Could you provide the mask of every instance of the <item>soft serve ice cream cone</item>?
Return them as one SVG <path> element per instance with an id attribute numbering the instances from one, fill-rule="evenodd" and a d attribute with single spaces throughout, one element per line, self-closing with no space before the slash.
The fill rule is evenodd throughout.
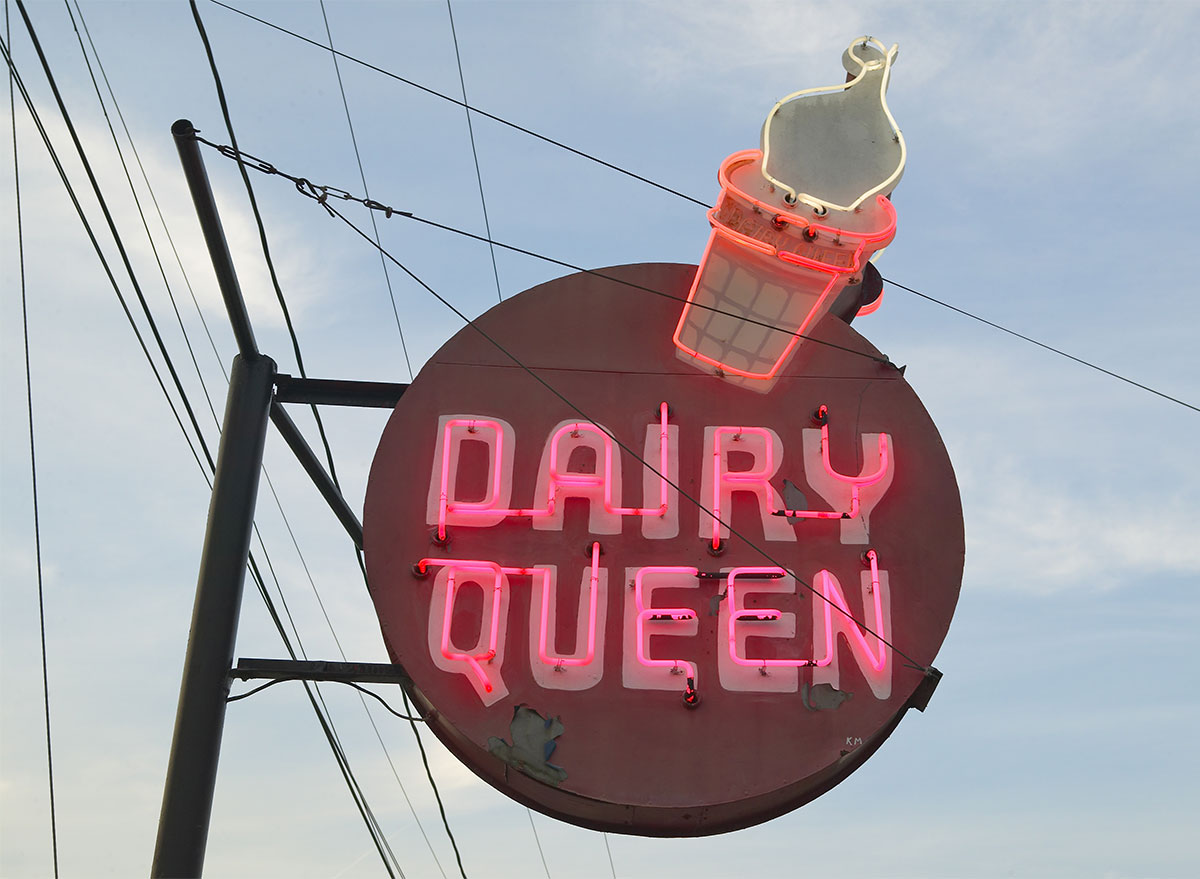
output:
<path id="1" fill-rule="evenodd" d="M 800 344 L 847 286 L 862 282 L 868 259 L 894 238 L 896 216 L 888 197 L 899 180 L 905 164 L 905 144 L 886 104 L 886 89 L 898 50 L 865 36 L 853 42 L 842 57 L 849 76 L 844 84 L 801 91 L 785 97 L 772 108 L 763 126 L 761 149 L 734 153 L 719 169 L 720 197 L 708 216 L 713 230 L 673 338 L 680 359 L 758 392 L 768 392 Z"/>

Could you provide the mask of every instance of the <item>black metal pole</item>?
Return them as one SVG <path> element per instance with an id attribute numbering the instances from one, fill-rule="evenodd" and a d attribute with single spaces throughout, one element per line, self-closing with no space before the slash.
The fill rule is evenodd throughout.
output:
<path id="1" fill-rule="evenodd" d="M 245 356 L 258 355 L 258 349 L 213 196 L 196 137 L 197 131 L 189 120 L 182 119 L 175 122 L 171 129 L 210 255 L 240 353 Z"/>
<path id="2" fill-rule="evenodd" d="M 239 355 L 234 360 L 186 656 L 151 875 L 157 879 L 201 876 L 217 769 L 236 635 L 275 372 L 275 362 L 262 354 L 252 359 Z"/>
<path id="3" fill-rule="evenodd" d="M 258 351 L 190 122 L 179 120 L 172 129 L 241 354 L 233 362 L 211 500 L 151 874 L 156 879 L 200 876 L 203 866 L 243 587 L 251 538 L 253 518 L 276 370 L 275 362 Z"/>

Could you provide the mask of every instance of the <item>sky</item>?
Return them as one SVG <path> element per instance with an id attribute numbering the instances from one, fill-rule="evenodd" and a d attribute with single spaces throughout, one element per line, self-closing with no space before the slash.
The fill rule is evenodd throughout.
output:
<path id="1" fill-rule="evenodd" d="M 429 737 L 430 759 L 470 877 L 542 876 L 564 877 L 887 876 L 1190 876 L 1200 872 L 1192 837 L 1200 816 L 1200 677 L 1195 660 L 1200 609 L 1198 413 L 892 287 L 881 309 L 854 327 L 899 364 L 941 431 L 961 488 L 968 548 L 960 602 L 936 665 L 945 675 L 926 713 L 911 715 L 864 768 L 815 803 L 749 830 L 691 841 L 604 836 L 528 811 L 475 778 Z M 1200 5 L 1184 2 L 770 3 L 458 2 L 452 7 L 469 103 L 704 201 L 716 198 L 716 167 L 727 154 L 756 146 L 765 112 L 786 93 L 839 80 L 841 50 L 862 33 L 901 46 L 888 100 L 908 143 L 909 164 L 895 197 L 900 231 L 879 266 L 885 276 L 1190 403 L 1200 405 L 1200 298 L 1190 264 L 1200 148 L 1200 72 L 1185 53 L 1200 35 Z M 30 340 L 59 860 L 63 876 L 128 876 L 149 872 L 208 503 L 205 483 L 18 96 L 16 115 Z M 217 431 L 179 324 L 218 413 L 235 347 L 168 129 L 184 117 L 217 143 L 227 140 L 202 46 L 186 3 L 82 1 L 80 8 L 180 256 L 177 265 L 135 166 L 132 172 L 164 270 L 155 263 L 64 4 L 30 2 L 29 13 L 163 335 L 214 449 Z M 51 848 L 11 133 L 5 132 L 0 180 L 0 393 L 0 876 L 49 876 Z M 228 708 L 205 875 L 347 877 L 386 875 L 299 688 L 286 683 Z M 391 277 L 407 360 L 377 254 L 279 177 L 252 179 L 310 376 L 405 382 L 462 324 L 454 314 L 399 274 Z M 493 237 L 582 266 L 699 261 L 709 226 L 697 205 L 476 115 L 473 128 Z M 363 190 L 330 54 L 204 0 L 200 3 L 242 148 L 296 175 L 354 192 Z M 256 523 L 309 656 L 388 661 L 350 543 L 278 436 L 269 437 Z M 478 186 L 463 108 L 346 61 L 341 72 L 371 197 L 482 234 Z M 386 754 L 355 692 L 332 684 L 322 689 L 350 760 L 408 877 L 452 875 L 453 859 L 407 724 L 371 707 Z M 325 5 L 337 49 L 445 93 L 462 94 L 445 3 L 330 2 Z M 484 313 L 498 297 L 487 246 L 395 218 L 379 221 L 384 245 L 470 317 Z M 287 372 L 297 371 L 236 166 L 208 150 L 204 156 L 260 345 Z M 334 409 L 324 416 L 347 499 L 358 511 L 387 411 Z M 14 3 L 8 46 L 92 223 L 104 226 Z M 246 589 L 237 656 L 284 655 L 260 598 Z M 281 2 L 232 4 L 317 40 L 326 38 L 319 4 Z M 561 267 L 501 250 L 496 268 L 504 298 L 566 273 Z"/>

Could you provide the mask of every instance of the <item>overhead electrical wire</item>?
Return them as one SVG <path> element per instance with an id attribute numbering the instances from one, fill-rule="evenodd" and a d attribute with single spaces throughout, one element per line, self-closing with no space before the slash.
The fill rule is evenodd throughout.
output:
<path id="1" fill-rule="evenodd" d="M 1071 354 L 1065 351 L 999 324 L 905 285 L 885 277 L 884 282 L 938 305 L 1070 360 L 1191 410 L 1200 412 L 1200 406 L 1190 403 L 1103 367 L 1095 363 Z"/>
<path id="2" fill-rule="evenodd" d="M 90 167 L 77 137 L 74 132 L 69 116 L 53 81 L 53 76 L 46 59 L 36 41 L 36 34 L 33 30 L 32 25 L 20 1 L 18 0 L 18 6 L 21 11 L 27 27 L 30 30 L 31 36 L 38 50 L 46 74 L 58 101 L 60 109 L 77 148 L 80 153 L 80 157 L 89 173 L 89 178 L 92 183 L 98 199 L 105 210 L 105 216 L 109 223 L 110 229 L 118 245 L 118 248 L 125 260 L 126 268 L 130 275 L 130 279 L 138 293 L 143 309 L 159 343 L 160 350 L 171 371 L 178 392 L 184 405 L 188 412 L 189 418 L 208 464 L 208 470 L 212 471 L 215 466 L 211 455 L 204 440 L 189 401 L 176 372 L 159 334 L 152 315 L 144 298 L 141 294 L 140 286 L 137 282 L 136 278 L 125 254 L 124 247 L 120 240 L 119 234 L 116 230 L 110 214 L 108 212 L 101 192 L 93 174 L 91 174 Z M 166 389 L 166 386 L 159 374 L 147 347 L 135 323 L 117 283 L 111 271 L 87 220 L 84 214 L 67 176 L 47 135 L 43 126 L 41 126 L 40 119 L 36 119 L 36 111 L 28 94 L 21 82 L 5 46 L 5 56 L 13 75 L 22 91 L 22 95 L 31 112 L 35 117 L 39 130 L 44 142 L 51 154 L 65 187 L 68 191 L 84 224 L 95 249 L 116 292 L 128 319 L 137 336 L 145 355 L 153 370 L 161 388 L 169 403 L 175 416 L 176 420 L 190 447 L 198 465 L 204 470 L 203 466 L 192 442 L 191 438 L 182 421 L 177 410 L 174 403 Z M 342 769 L 348 785 L 350 785 L 353 798 L 358 803 L 364 799 L 361 789 L 357 786 L 357 782 L 349 768 L 348 760 L 341 751 L 341 747 L 336 738 L 336 733 L 332 729 L 332 722 L 327 720 L 319 714 L 320 710 L 314 701 L 314 710 L 317 710 L 322 727 L 324 729 L 332 747 L 334 747 L 335 755 L 338 759 L 339 765 Z M 271 600 L 261 579 L 261 574 L 258 570 L 251 555 L 250 560 L 251 573 L 259 585 L 261 593 L 268 604 L 268 609 L 272 611 L 272 615 L 277 621 L 277 625 L 280 629 L 280 633 L 287 645 L 287 638 L 286 634 L 282 629 L 282 623 L 278 621 L 278 617 L 271 608 Z M 360 804 L 360 809 L 364 814 L 364 820 L 367 820 L 369 829 L 371 829 L 373 836 L 381 831 L 374 819 L 369 806 L 365 801 Z M 386 839 L 382 839 L 382 846 L 377 839 L 376 845 L 380 850 L 381 857 L 384 857 L 385 865 L 387 864 L 387 859 L 383 852 L 385 848 L 390 852 L 390 846 L 387 846 Z M 390 874 L 394 875 L 390 866 L 387 867 Z M 206 481 L 211 487 L 211 482 L 206 475 Z M 126 165 L 126 176 L 128 180 L 128 170 Z M 210 344 L 212 343 L 211 334 L 209 334 Z M 400 869 L 398 863 L 395 863 L 396 868 Z M 261 546 L 261 535 L 259 535 L 260 544 Z M 328 454 L 328 446 L 326 443 L 326 449 Z M 95 84 L 94 74 L 93 76 L 93 83 Z M 143 222 L 145 225 L 144 214 L 143 216 Z M 310 700 L 313 699 L 310 692 Z M 176 308 L 176 313 L 178 318 L 178 312 Z M 210 410 L 212 408 L 210 399 Z M 121 149 L 118 144 L 118 151 Z M 192 350 L 189 343 L 189 350 Z M 110 122 L 110 132 L 111 130 L 111 120 Z M 122 158 L 123 167 L 125 165 Z M 127 127 L 125 132 L 128 134 Z M 331 462 L 331 471 L 332 469 L 332 459 Z M 392 855 L 393 861 L 396 860 Z M 69 6 L 67 11 L 70 12 Z"/>
<path id="3" fill-rule="evenodd" d="M 302 681 L 307 696 L 329 745 L 354 802 L 369 831 L 370 836 L 389 875 L 394 878 L 398 872 L 403 879 L 404 874 L 352 769 L 331 719 L 327 717 L 328 709 L 318 687 L 308 681 Z M 291 659 L 296 659 L 296 654 L 267 589 L 260 570 L 250 555 L 250 571 Z M 282 597 L 282 592 L 276 577 L 276 585 Z"/>
<path id="4" fill-rule="evenodd" d="M 348 101 L 338 61 L 338 54 L 334 46 L 324 0 L 320 0 L 320 7 L 325 28 L 328 44 L 345 113 L 348 128 L 364 192 L 369 199 L 369 189 L 355 131 L 351 117 Z M 380 261 L 401 345 L 402 352 L 410 380 L 415 376 L 410 360 L 386 260 L 380 255 Z M 380 241 L 378 227 L 373 217 L 372 226 L 376 242 Z"/>
<path id="5" fill-rule="evenodd" d="M 217 416 L 178 306 L 145 214 L 122 149 L 94 72 L 69 0 L 63 0 L 70 19 L 87 69 L 132 197 L 157 266 L 192 363 L 200 382 L 211 413 L 216 421 Z M 100 60 L 89 34 L 88 38 L 99 68 Z M 115 97 L 105 75 L 104 79 L 115 107 Z M 82 23 L 82 13 L 76 0 L 76 8 Z"/>
<path id="6" fill-rule="evenodd" d="M 455 58 L 463 97 L 462 105 L 464 109 L 481 205 L 498 300 L 503 302 L 495 251 L 482 178 L 471 116 L 471 108 L 468 102 L 460 50 L 455 27 L 451 0 L 446 0 L 447 10 L 455 54 Z"/>
<path id="7" fill-rule="evenodd" d="M 421 761 L 435 796 L 435 800 L 445 831 L 450 839 L 458 868 L 462 879 L 467 879 L 457 842 L 450 827 L 444 804 L 431 769 L 426 751 L 415 722 L 410 719 L 409 723 L 414 735 Z M 405 710 L 411 713 L 412 709 L 406 689 L 401 691 L 402 698 Z"/>
<path id="8" fill-rule="evenodd" d="M 364 193 L 369 197 L 369 189 L 353 123 L 347 95 L 341 74 L 324 0 L 320 0 L 320 8 L 339 90 Z M 410 717 L 410 729 L 418 746 L 424 768 L 438 807 L 440 817 L 453 851 L 461 876 L 467 879 L 457 841 L 450 827 L 441 796 L 426 756 L 419 729 Z M 440 873 L 445 878 L 445 871 L 401 780 L 372 715 L 367 710 L 368 718 L 404 798 Z M 377 224 L 372 216 L 372 226 L 379 253 L 404 358 L 411 380 L 415 375 L 410 361 L 387 265 L 383 253 Z M 338 649 L 345 661 L 346 655 L 326 613 L 325 618 Z M 360 549 L 356 556 L 365 584 L 369 587 L 364 559 Z M 402 692 L 405 707 L 409 709 L 407 694 Z M 299 546 L 293 535 L 293 541 L 299 554 Z M 318 595 L 318 601 L 324 614 L 324 606 Z M 316 589 L 310 574 L 309 578 L 315 593 Z M 248 181 L 243 167 L 243 177 Z M 215 77 L 216 71 L 214 62 L 213 71 Z"/>
<path id="9" fill-rule="evenodd" d="M 343 680 L 330 680 L 325 683 L 343 684 L 377 700 L 387 710 L 398 718 L 420 722 L 425 722 L 424 718 L 403 713 L 391 707 L 383 697 L 371 690 L 353 681 Z M 260 692 L 275 684 L 291 681 L 297 681 L 301 679 L 279 678 L 255 687 L 248 691 L 234 696 L 227 697 L 225 702 L 233 702 L 243 700 Z"/>
<path id="10" fill-rule="evenodd" d="M 537 847 L 537 849 L 543 868 L 546 878 L 551 879 L 550 873 L 533 818 L 532 810 L 527 807 L 525 808 Z"/>
<path id="11" fill-rule="evenodd" d="M 152 235 L 150 233 L 148 224 L 130 174 L 120 145 L 118 141 L 94 75 L 92 71 L 91 64 L 83 45 L 78 28 L 75 24 L 75 16 L 71 11 L 70 7 L 64 0 L 67 10 L 80 42 L 80 46 L 101 106 L 102 111 L 108 124 L 114 143 L 140 217 L 165 286 L 181 330 L 205 398 L 219 435 L 221 427 L 214 405 L 201 371 L 193 348 L 168 280 Z M 126 125 L 114 92 L 105 72 L 98 52 L 87 28 L 86 22 L 76 0 L 76 12 L 87 36 L 88 42 L 96 59 L 97 66 L 100 70 L 116 112 L 120 118 L 131 148 L 135 156 L 148 190 L 157 208 L 157 200 L 154 195 L 144 168 L 136 151 L 136 147 Z M 269 473 L 264 466 L 263 473 L 285 526 L 291 538 L 322 612 L 338 646 L 344 661 L 346 657 L 338 640 L 319 593 L 296 539 L 290 523 L 272 483 Z M 396 770 L 390 754 L 387 749 L 377 725 L 368 710 L 368 718 L 379 742 L 384 751 L 385 756 L 401 788 L 402 792 L 412 811 L 415 819 L 420 827 L 420 819 L 416 814 Z M 254 530 L 268 566 L 274 575 L 274 571 L 264 541 L 256 523 L 254 523 Z M 276 577 L 277 586 L 279 586 L 280 596 L 284 603 L 285 610 L 291 621 L 291 614 L 280 586 Z M 214 354 L 217 354 L 215 345 L 209 332 L 206 323 L 204 323 L 205 331 L 213 348 Z M 159 218 L 170 241 L 170 234 L 160 209 Z M 180 260 L 179 265 L 190 292 L 191 286 Z M 360 694 L 360 699 L 365 710 L 367 705 Z M 217 355 L 218 362 L 224 373 L 224 367 Z M 431 852 L 436 862 L 437 857 L 431 846 Z M 199 307 L 192 293 L 192 297 L 199 313 Z M 422 835 L 426 835 L 422 826 L 421 829 Z M 293 620 L 293 631 L 297 631 Z M 203 313 L 199 314 L 203 322 Z M 176 257 L 178 262 L 178 254 L 176 250 Z M 171 245 L 174 250 L 173 239 Z M 389 705 L 384 706 L 391 710 Z"/>
<path id="12" fill-rule="evenodd" d="M 162 379 L 129 309 L 86 216 L 53 146 L 38 115 L 35 107 L 14 65 L 6 43 L 0 43 L 8 65 L 47 149 L 95 250 L 116 293 L 126 316 L 137 337 L 143 352 L 174 415 L 177 423 L 187 442 L 197 464 L 204 474 L 205 466 L 196 451 L 189 434 Z M 338 759 L 339 767 L 351 788 L 352 795 L 370 829 L 372 819 L 369 807 L 364 807 L 360 802 L 362 795 L 350 770 L 348 762 L 332 730 L 330 722 L 320 715 L 320 711 L 314 700 L 313 707 L 318 713 L 318 719 Z M 290 644 L 276 613 L 252 554 L 249 558 L 249 564 L 253 578 L 258 586 L 279 629 L 287 648 L 291 652 Z M 395 875 L 384 854 L 384 849 L 377 840 L 376 843 L 385 862 L 389 875 Z M 208 460 L 209 473 L 215 467 L 209 455 Z M 206 481 L 211 488 L 211 480 L 205 472 Z M 192 422 L 198 433 L 198 427 L 193 416 Z M 199 441 L 203 444 L 203 438 L 198 436 Z M 30 26 L 27 16 L 26 25 Z M 18 1 L 19 9 L 22 4 Z"/>
<path id="13" fill-rule="evenodd" d="M 207 402 L 219 435 L 221 427 L 214 405 L 201 371 L 186 328 L 184 324 L 160 258 L 157 247 L 150 232 L 148 224 L 126 163 L 124 157 L 123 152 L 117 138 L 93 72 L 86 52 L 83 48 L 82 39 L 79 34 L 78 26 L 75 27 L 77 37 L 80 37 L 80 46 L 95 88 L 101 108 L 107 122 L 120 160 L 144 228 L 161 275 L 177 319 L 198 378 L 201 384 L 203 394 Z M 153 190 L 145 173 L 145 169 L 137 155 L 136 147 L 125 123 L 123 115 L 120 111 L 116 96 L 104 70 L 99 54 L 87 28 L 86 22 L 76 0 L 76 12 L 87 36 L 88 42 L 96 59 L 97 66 L 100 70 L 114 107 L 115 111 L 120 118 L 130 145 L 137 159 L 138 164 L 142 171 L 143 179 L 157 208 L 157 201 L 154 197 Z M 264 465 L 263 472 L 285 526 L 299 555 L 301 563 L 307 575 L 315 596 L 328 624 L 336 642 L 338 641 L 331 622 L 325 610 L 324 604 L 301 551 L 285 511 L 275 490 L 268 471 Z M 393 774 L 396 774 L 394 764 L 373 718 L 368 710 L 368 717 L 390 766 L 392 766 Z M 264 554 L 265 559 L 274 577 L 274 571 L 264 541 L 256 523 L 253 529 Z M 280 596 L 284 603 L 285 610 L 290 620 L 291 614 L 282 591 L 283 587 L 279 586 Z M 170 241 L 170 234 L 160 210 L 159 218 Z M 205 331 L 213 348 L 214 354 L 217 354 L 215 345 L 205 323 Z M 190 291 L 191 286 L 181 262 L 179 266 Z M 413 808 L 397 774 L 397 781 L 400 785 L 405 798 Z M 68 13 L 71 17 L 72 24 L 75 25 L 75 16 L 71 12 L 70 6 L 66 5 Z M 218 362 L 224 373 L 224 366 L 217 355 Z M 420 826 L 419 818 L 413 810 L 414 817 Z M 366 711 L 366 704 L 360 694 L 360 699 Z M 192 298 L 199 312 L 198 303 L 195 302 L 194 292 Z M 293 620 L 293 631 L 297 631 Z M 342 659 L 346 658 L 343 650 Z M 200 313 L 202 322 L 204 314 Z M 339 651 L 341 649 L 340 642 L 338 642 Z M 391 710 L 389 705 L 384 706 Z M 424 831 L 422 827 L 421 831 L 424 836 Z M 436 853 L 433 854 L 436 862 Z M 178 252 L 176 256 L 178 262 Z M 172 249 L 174 245 L 172 240 Z"/>
<path id="14" fill-rule="evenodd" d="M 122 306 L 124 312 L 139 341 L 143 352 L 155 375 L 198 466 L 204 471 L 204 465 L 179 414 L 128 306 L 104 255 L 54 147 L 42 123 L 31 98 L 14 64 L 7 43 L 0 41 L 0 45 L 13 78 L 21 92 L 23 98 L 64 185 Z M 124 247 L 95 178 L 83 150 L 57 88 L 47 60 L 37 39 L 36 33 L 21 0 L 16 1 L 30 35 L 65 122 L 71 135 L 108 222 L 112 234 L 123 257 L 131 282 L 138 293 L 148 320 L 160 344 L 160 350 L 170 369 L 196 435 L 207 460 L 209 473 L 216 468 L 209 453 L 193 411 L 159 335 L 152 315 L 140 291 L 140 287 L 126 256 Z M 344 754 L 332 728 L 332 722 L 323 717 L 314 700 L 314 709 L 332 747 L 356 802 L 363 798 L 364 803 L 360 808 L 373 831 L 373 835 L 381 833 L 371 813 Z M 265 599 L 290 652 L 290 644 L 274 610 L 252 555 L 249 560 L 252 574 Z M 384 848 L 390 849 L 384 838 L 381 845 L 377 839 L 377 845 L 390 875 L 395 875 L 384 854 Z M 206 474 L 206 481 L 211 487 L 211 482 Z"/>
<path id="15" fill-rule="evenodd" d="M 320 202 L 333 198 L 361 203 L 373 213 L 381 210 L 388 217 L 397 216 L 461 236 L 487 242 L 483 236 L 366 198 L 359 198 L 337 188 L 313 184 L 310 180 L 286 173 L 270 163 L 242 152 L 241 157 L 249 160 L 249 166 L 265 174 L 281 176 L 291 181 L 302 195 Z M 1200 406 L 1190 403 L 1033 338 L 888 278 L 881 278 L 885 282 L 926 300 L 984 324 L 1191 410 L 1200 412 Z M 495 246 L 570 269 L 598 277 L 661 297 L 686 302 L 686 298 L 605 274 L 602 270 L 590 269 L 528 249 L 494 240 Z M 692 301 L 692 307 L 737 318 L 747 323 L 791 335 L 886 364 L 893 363 L 885 356 L 877 356 L 833 343 L 743 315 Z M 199 141 L 232 158 L 232 149 L 198 137 Z"/>
<path id="16" fill-rule="evenodd" d="M 54 776 L 46 619 L 38 486 L 29 325 L 20 177 L 14 83 L 14 69 L 9 67 L 9 91 L 12 140 L 18 268 L 20 287 L 23 347 L 28 423 L 30 472 L 38 607 L 39 634 L 50 826 L 53 875 L 57 878 L 59 874 L 56 805 Z M 6 40 L 11 46 L 11 26 L 8 0 L 5 0 L 5 20 Z"/>
<path id="17" fill-rule="evenodd" d="M 17 5 L 37 54 L 63 120 L 92 188 L 131 284 L 184 409 L 196 433 L 196 438 L 207 461 L 214 467 L 214 462 L 184 388 L 138 281 L 123 241 L 65 104 L 35 30 L 22 0 L 17 0 Z"/>
<path id="18" fill-rule="evenodd" d="M 233 159 L 240 155 L 248 167 L 268 175 L 280 176 L 292 182 L 300 194 L 319 202 L 334 199 L 357 202 L 375 212 L 382 212 L 388 217 L 396 216 L 461 236 L 488 243 L 501 248 L 606 280 L 660 297 L 684 303 L 689 302 L 686 297 L 660 290 L 608 274 L 601 270 L 591 269 L 528 249 L 498 241 L 491 241 L 475 233 L 420 216 L 412 212 L 399 210 L 372 199 L 356 197 L 344 190 L 333 187 L 314 184 L 309 179 L 289 174 L 264 160 L 226 145 L 220 145 L 196 134 L 197 141 L 213 148 L 226 157 Z M 750 316 L 693 301 L 692 307 L 742 320 L 749 324 L 803 339 L 885 365 L 893 365 L 886 356 L 875 355 L 754 318 Z"/>
<path id="19" fill-rule="evenodd" d="M 360 693 L 360 698 L 369 721 L 387 762 L 430 853 L 441 875 L 445 878 L 445 872 L 429 837 L 400 777 L 397 769 L 380 731 Z M 291 525 L 283 511 L 282 505 L 272 482 L 267 475 L 268 486 L 282 517 L 287 531 L 295 548 L 300 561 L 339 654 L 344 662 L 348 659 L 333 625 Z M 389 711 L 401 718 L 412 722 L 415 718 L 398 713 L 385 704 Z"/>
<path id="20" fill-rule="evenodd" d="M 389 875 L 394 877 L 398 873 L 403 878 L 405 874 L 350 764 L 319 685 L 303 680 L 304 688 L 356 806 Z M 251 556 L 250 566 L 253 576 L 290 657 L 295 660 L 297 656 L 267 589 L 261 572 Z M 301 656 L 307 660 L 308 656 L 286 600 L 279 578 L 267 556 L 268 568 L 290 624 Z M 262 546 L 262 539 L 255 525 L 255 531 Z"/>
<path id="21" fill-rule="evenodd" d="M 263 220 L 245 167 L 239 161 L 239 168 L 256 222 L 265 259 L 292 344 L 299 371 L 303 377 L 307 376 L 298 340 L 271 256 Z M 190 0 L 190 8 L 207 56 L 219 103 L 231 143 L 236 144 L 236 138 L 228 105 L 214 53 L 195 0 Z M 330 470 L 330 475 L 335 485 L 340 489 L 332 453 L 320 415 L 316 405 L 310 406 L 317 425 Z M 357 554 L 358 563 L 365 577 L 365 569 L 361 554 Z M 425 766 L 428 774 L 429 769 L 426 761 Z M 445 822 L 444 810 L 442 816 Z"/>
<path id="22" fill-rule="evenodd" d="M 346 53 L 337 50 L 338 56 L 438 98 L 465 108 L 478 115 L 501 124 L 646 184 L 706 208 L 711 206 L 698 199 L 591 154 L 475 106 L 468 106 L 466 102 Z M 329 47 L 317 41 L 218 0 L 210 0 L 213 4 L 240 15 L 326 51 L 330 51 Z"/>
<path id="23" fill-rule="evenodd" d="M 468 111 L 506 126 L 668 193 L 706 209 L 713 207 L 706 202 L 555 139 L 469 104 L 444 93 L 354 56 L 338 51 L 340 57 L 440 99 L 463 107 Z M 1170 395 L 1043 342 L 916 290 L 899 282 L 884 278 L 885 282 L 1056 354 L 1191 410 L 1200 412 L 1200 406 Z M 218 0 L 210 0 L 213 4 L 304 42 L 327 49 L 318 42 L 289 29 Z M 495 242 L 495 246 L 506 247 L 501 242 Z"/>
<path id="24" fill-rule="evenodd" d="M 499 277 L 495 250 L 477 149 L 465 83 L 460 48 L 455 27 L 451 0 L 446 0 L 447 10 L 463 102 L 478 189 L 492 269 L 498 301 L 504 301 Z M 530 825 L 547 879 L 552 879 L 550 874 L 531 809 L 525 806 Z M 374 210 L 370 214 L 374 225 Z"/>
<path id="25" fill-rule="evenodd" d="M 97 63 L 101 76 L 125 135 L 167 241 L 184 282 L 211 349 L 228 382 L 228 376 L 209 327 L 166 221 L 144 165 L 96 47 L 79 3 L 75 0 L 75 10 Z M 219 429 L 220 420 L 215 411 L 203 377 L 197 365 L 198 377 Z M 187 340 L 186 328 L 181 323 L 181 330 Z"/>
<path id="26" fill-rule="evenodd" d="M 204 465 L 163 378 L 112 270 L 53 144 L 42 122 L 35 106 L 13 62 L 6 42 L 0 40 L 0 47 L 41 139 L 90 241 L 127 320 L 147 361 L 197 464 L 203 469 Z"/>
<path id="27" fill-rule="evenodd" d="M 292 345 L 298 369 L 302 377 L 308 378 L 294 326 L 278 278 L 270 250 L 264 224 L 250 180 L 243 163 L 239 161 L 238 165 L 256 223 L 265 260 Z M 230 141 L 236 147 L 237 142 L 224 89 L 211 45 L 195 0 L 189 0 L 190 8 L 207 56 L 219 103 Z M 310 408 L 315 420 L 330 470 L 330 476 L 336 487 L 340 488 L 332 453 L 320 414 L 316 405 L 312 404 Z"/>

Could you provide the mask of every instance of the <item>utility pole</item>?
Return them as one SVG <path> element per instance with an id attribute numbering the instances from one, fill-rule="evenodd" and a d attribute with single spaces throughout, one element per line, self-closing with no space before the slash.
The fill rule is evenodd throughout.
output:
<path id="1" fill-rule="evenodd" d="M 239 348 L 232 368 L 163 799 L 151 876 L 157 879 L 200 876 L 202 872 L 242 596 L 256 500 L 277 364 L 258 351 L 191 122 L 179 119 L 171 128 Z"/>

